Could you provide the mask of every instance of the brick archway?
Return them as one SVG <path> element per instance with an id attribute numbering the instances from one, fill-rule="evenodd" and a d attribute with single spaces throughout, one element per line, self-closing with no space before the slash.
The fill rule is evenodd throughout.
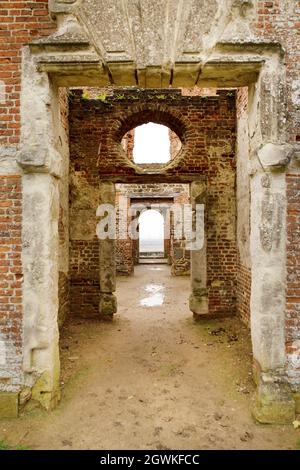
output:
<path id="1" fill-rule="evenodd" d="M 127 133 L 131 133 L 134 140 L 134 129 L 144 124 L 153 123 L 163 125 L 169 129 L 169 133 L 173 133 L 173 139 L 177 138 L 181 144 L 179 151 L 172 155 L 169 161 L 165 163 L 160 163 L 140 164 L 134 163 L 136 167 L 149 168 L 161 168 L 168 168 L 168 166 L 173 166 L 191 152 L 191 140 L 189 137 L 189 131 L 194 131 L 190 121 L 183 116 L 170 106 L 170 102 L 167 95 L 161 95 L 167 103 L 165 104 L 156 104 L 152 105 L 148 103 L 144 105 L 130 107 L 128 115 L 121 119 L 118 128 L 115 133 L 115 139 L 119 144 Z M 169 92 L 170 96 L 174 96 L 174 92 Z"/>
<path id="2" fill-rule="evenodd" d="M 128 111 L 128 115 L 120 118 L 119 125 L 115 132 L 116 139 L 120 141 L 125 134 L 132 129 L 146 123 L 151 122 L 163 125 L 167 127 L 177 134 L 183 144 L 186 144 L 188 140 L 188 130 L 192 128 L 191 123 L 175 109 L 172 110 L 168 96 L 174 96 L 174 92 L 170 91 L 166 96 L 162 95 L 167 104 L 149 104 L 149 102 L 145 104 L 135 106 L 133 105 Z M 157 96 L 162 96 L 158 92 Z M 160 98 L 157 98 L 161 101 L 164 101 Z"/>

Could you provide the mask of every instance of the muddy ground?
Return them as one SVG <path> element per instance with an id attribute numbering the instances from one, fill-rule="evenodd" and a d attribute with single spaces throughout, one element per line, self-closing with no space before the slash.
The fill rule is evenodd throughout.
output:
<path id="1" fill-rule="evenodd" d="M 100 322 L 86 318 L 75 318 L 68 320 L 63 329 L 61 341 L 62 377 L 62 399 L 57 409 L 50 413 L 35 409 L 16 420 L 0 421 L 0 441 L 10 446 L 34 449 L 265 449 L 300 449 L 300 430 L 294 430 L 292 426 L 265 426 L 254 423 L 250 411 L 251 396 L 254 390 L 251 372 L 251 346 L 248 330 L 236 319 L 232 319 L 195 323 L 188 308 L 189 278 L 171 278 L 168 265 L 140 265 L 136 269 L 134 278 L 118 278 L 118 292 L 119 312 L 112 324 Z"/>

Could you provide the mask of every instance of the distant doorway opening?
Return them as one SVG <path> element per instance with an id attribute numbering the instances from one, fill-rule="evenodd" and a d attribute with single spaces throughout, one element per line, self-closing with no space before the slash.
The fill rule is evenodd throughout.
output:
<path id="1" fill-rule="evenodd" d="M 139 255 L 140 259 L 163 259 L 165 256 L 165 251 L 164 234 L 165 236 L 164 218 L 162 214 L 157 210 L 149 209 L 142 213 L 139 218 Z"/>

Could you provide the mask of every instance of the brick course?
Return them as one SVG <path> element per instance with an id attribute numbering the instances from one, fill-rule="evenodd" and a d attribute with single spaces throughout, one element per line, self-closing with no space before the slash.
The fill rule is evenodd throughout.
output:
<path id="1" fill-rule="evenodd" d="M 22 218 L 22 192 L 21 177 L 17 175 L 11 175 L 9 176 L 0 176 L 0 236 L 1 240 L 0 251 L 0 331 L 1 351 L 5 359 L 5 365 L 1 367 L 0 384 L 2 389 L 10 391 L 17 389 L 22 371 L 21 367 L 22 363 L 21 359 L 22 355 L 22 265 L 21 258 L 22 242 L 21 238 Z M 2 349 L 3 341 L 5 344 L 5 350 Z"/>
<path id="2" fill-rule="evenodd" d="M 287 289 L 286 287 L 287 303 L 286 330 L 287 351 L 291 353 L 294 347 L 297 349 L 295 342 L 300 340 L 300 285 L 299 281 L 300 277 L 300 180 L 299 175 L 287 174 L 287 195 L 288 199 L 287 220 Z"/>
<path id="3" fill-rule="evenodd" d="M 50 19 L 48 12 L 48 0 L 10 0 L 8 1 L 0 1 L 0 81 L 4 82 L 6 95 L 4 103 L 0 103 L 0 145 L 10 145 L 19 143 L 20 131 L 20 112 L 21 66 L 22 46 L 29 43 L 34 39 L 49 35 L 55 30 L 56 26 L 54 22 Z"/>
<path id="4" fill-rule="evenodd" d="M 237 112 L 238 130 L 237 152 L 240 165 L 237 169 L 237 176 L 239 188 L 237 188 L 237 218 L 241 217 L 241 212 L 246 213 L 249 220 L 242 219 L 242 223 L 238 224 L 237 231 L 237 243 L 238 247 L 237 266 L 237 310 L 238 314 L 245 324 L 250 325 L 250 303 L 251 289 L 250 246 L 250 192 L 248 171 L 249 150 L 248 143 L 244 140 L 249 138 L 246 129 L 248 118 L 248 87 L 238 89 L 237 94 L 237 104 L 236 108 Z M 242 244 L 249 256 L 245 260 L 245 255 L 242 257 L 239 251 Z M 245 179 L 248 179 L 248 184 L 245 189 Z M 238 196 L 244 197 L 240 200 Z"/>

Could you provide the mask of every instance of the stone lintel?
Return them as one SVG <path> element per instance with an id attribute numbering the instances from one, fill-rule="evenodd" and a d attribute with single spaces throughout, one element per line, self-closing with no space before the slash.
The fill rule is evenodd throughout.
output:
<path id="1" fill-rule="evenodd" d="M 215 50 L 225 53 L 237 53 L 235 52 L 246 54 L 267 54 L 276 52 L 281 56 L 283 56 L 285 52 L 281 43 L 280 42 L 272 41 L 261 40 L 260 38 L 250 40 L 246 38 L 243 42 L 240 37 L 236 41 L 234 40 L 219 41 L 216 45 Z"/>
<path id="2" fill-rule="evenodd" d="M 194 63 L 180 62 L 176 62 L 174 66 L 173 73 L 173 80 L 172 85 L 176 87 L 178 86 L 180 87 L 184 85 L 186 87 L 193 87 L 197 82 L 201 68 L 201 62 L 198 61 Z"/>
<path id="3" fill-rule="evenodd" d="M 64 56 L 43 54 L 43 56 L 39 56 L 37 62 L 37 70 L 40 72 L 44 72 L 48 73 L 58 86 L 66 87 L 75 86 L 87 86 L 102 87 L 110 85 L 110 78 L 100 59 L 95 54 L 75 55 L 69 54 Z"/>
<path id="4" fill-rule="evenodd" d="M 33 54 L 43 53 L 47 52 L 54 53 L 76 53 L 85 51 L 87 53 L 90 49 L 90 43 L 86 40 L 79 38 L 65 37 L 67 38 L 60 37 L 56 38 L 46 38 L 49 40 L 37 41 L 33 42 L 29 44 L 30 50 Z"/>
<path id="5" fill-rule="evenodd" d="M 137 85 L 142 88 L 154 88 L 159 89 L 164 88 L 168 88 L 171 82 L 171 71 L 170 67 L 162 66 L 149 66 L 144 68 L 140 68 L 136 70 L 137 80 Z"/>
<path id="6" fill-rule="evenodd" d="M 107 63 L 111 76 L 112 76 L 113 84 L 117 86 L 136 86 L 137 84 L 135 62 L 128 60 L 117 61 L 111 61 Z"/>
<path id="7" fill-rule="evenodd" d="M 197 174 L 188 173 L 179 175 L 180 174 L 168 174 L 161 172 L 154 173 L 150 172 L 146 172 L 142 174 L 125 175 L 117 176 L 116 175 L 109 173 L 106 174 L 102 173 L 100 178 L 119 184 L 132 184 L 136 183 L 139 184 L 162 183 L 177 183 L 186 184 L 190 183 L 194 181 L 199 181 L 199 175 Z M 203 176 L 203 182 L 205 179 Z"/>
<path id="8" fill-rule="evenodd" d="M 214 59 L 207 62 L 202 68 L 196 85 L 203 87 L 217 87 L 226 85 L 232 87 L 245 86 L 256 82 L 260 71 L 264 63 L 264 62 L 261 58 L 255 59 L 250 57 L 247 61 L 245 57 L 238 60 L 231 57 L 227 60 L 221 59 Z"/>

